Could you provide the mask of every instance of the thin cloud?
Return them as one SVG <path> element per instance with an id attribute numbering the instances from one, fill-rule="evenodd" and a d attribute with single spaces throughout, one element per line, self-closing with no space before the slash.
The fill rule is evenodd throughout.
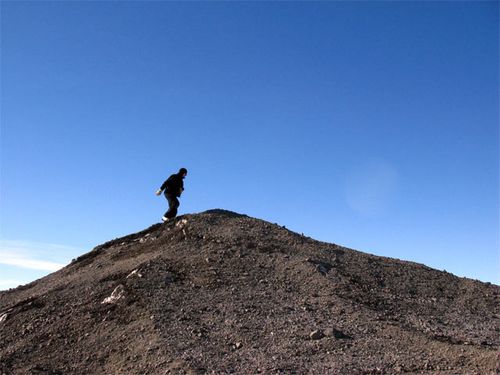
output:
<path id="1" fill-rule="evenodd" d="M 16 280 L 10 279 L 6 279 L 4 280 L 0 280 L 0 290 L 3 290 L 16 287 L 28 283 L 25 281 Z"/>
<path id="2" fill-rule="evenodd" d="M 65 264 L 27 258 L 18 256 L 0 251 L 0 263 L 3 264 L 25 268 L 40 270 L 51 271 L 56 271 L 65 266 Z"/>
<path id="3" fill-rule="evenodd" d="M 50 244 L 26 241 L 22 241 L 0 240 L 0 264 L 23 268 L 53 272 L 65 266 L 73 256 L 81 251 L 73 247 L 55 244 Z"/>

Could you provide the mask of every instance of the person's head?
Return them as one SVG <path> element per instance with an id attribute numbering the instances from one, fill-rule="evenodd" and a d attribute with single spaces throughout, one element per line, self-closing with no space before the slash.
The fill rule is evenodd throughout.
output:
<path id="1" fill-rule="evenodd" d="M 187 169 L 185 168 L 180 168 L 179 172 L 177 173 L 184 178 L 187 174 Z"/>

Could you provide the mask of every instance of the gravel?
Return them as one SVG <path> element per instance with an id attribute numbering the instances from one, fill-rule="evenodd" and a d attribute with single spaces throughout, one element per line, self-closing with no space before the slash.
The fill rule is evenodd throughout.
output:
<path id="1" fill-rule="evenodd" d="M 499 342 L 499 286 L 459 277 L 415 263 L 371 255 L 329 243 L 319 242 L 278 225 L 224 210 L 211 210 L 198 214 L 184 215 L 164 224 L 156 224 L 143 231 L 110 241 L 77 258 L 67 267 L 30 284 L 0 293 L 0 374 L 255 374 L 325 373 L 338 374 L 497 374 Z"/>

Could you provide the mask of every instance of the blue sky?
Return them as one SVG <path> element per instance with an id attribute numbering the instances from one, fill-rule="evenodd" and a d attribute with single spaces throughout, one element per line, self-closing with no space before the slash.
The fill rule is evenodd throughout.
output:
<path id="1" fill-rule="evenodd" d="M 414 261 L 459 275 L 500 284 L 499 225 L 499 2 L 48 2 L 1 1 L 1 210 L 0 290 L 41 277 L 101 243 L 144 228 L 159 221 L 166 207 L 165 199 L 153 194 L 167 176 L 185 166 L 189 171 L 179 213 L 198 212 L 213 208 L 224 208 L 277 223 L 317 239 L 380 255 Z"/>

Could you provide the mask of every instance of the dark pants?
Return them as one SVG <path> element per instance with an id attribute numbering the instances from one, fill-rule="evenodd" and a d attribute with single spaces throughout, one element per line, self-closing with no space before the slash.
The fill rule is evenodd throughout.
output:
<path id="1" fill-rule="evenodd" d="M 169 194 L 165 194 L 165 196 L 167 200 L 169 205 L 169 209 L 168 210 L 164 215 L 165 217 L 170 218 L 174 218 L 177 214 L 177 210 L 180 204 L 178 199 L 175 195 Z"/>

